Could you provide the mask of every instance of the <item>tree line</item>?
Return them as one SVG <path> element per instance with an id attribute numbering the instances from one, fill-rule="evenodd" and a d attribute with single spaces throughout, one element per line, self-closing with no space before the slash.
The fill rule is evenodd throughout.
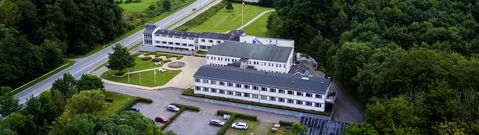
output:
<path id="1" fill-rule="evenodd" d="M 348 125 L 345 134 L 479 134 L 479 42 L 479 2 L 475 0 L 464 1 L 460 0 L 395 0 L 391 1 L 375 0 L 275 0 L 273 4 L 277 10 L 268 19 L 268 32 L 275 37 L 295 39 L 297 51 L 309 54 L 317 60 L 321 69 L 332 75 L 334 79 L 339 82 L 366 107 L 366 120 L 358 125 Z"/>
<path id="2" fill-rule="evenodd" d="M 84 135 L 99 134 L 158 135 L 163 134 L 153 121 L 137 112 L 127 111 L 120 112 L 119 114 L 108 114 L 104 112 L 109 104 L 105 101 L 106 97 L 104 87 L 101 79 L 95 76 L 86 74 L 82 76 L 80 80 L 76 80 L 69 74 L 65 74 L 62 79 L 56 80 L 50 90 L 42 93 L 36 97 L 31 97 L 26 103 L 23 109 L 18 105 L 18 100 L 13 97 L 7 87 L 2 87 L 2 92 L 6 92 L 0 98 L 0 114 L 7 117 L 0 122 L 0 134 L 5 135 L 64 135 L 80 134 Z M 174 132 L 167 132 L 166 135 L 174 135 Z"/>
<path id="3" fill-rule="evenodd" d="M 4 0 L 0 6 L 0 79 L 0 86 L 9 86 L 15 88 L 63 64 L 63 57 L 65 54 L 70 55 L 84 54 L 97 47 L 111 41 L 127 30 L 122 21 L 122 9 L 115 4 L 112 0 Z"/>

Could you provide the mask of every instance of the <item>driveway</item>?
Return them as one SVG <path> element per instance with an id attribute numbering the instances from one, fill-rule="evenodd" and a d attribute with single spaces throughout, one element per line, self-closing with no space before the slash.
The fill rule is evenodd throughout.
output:
<path id="1" fill-rule="evenodd" d="M 165 131 L 172 130 L 177 134 L 180 135 L 215 135 L 221 127 L 214 126 L 210 126 L 208 122 L 212 119 L 217 119 L 222 120 L 221 117 L 209 113 L 199 112 L 184 111 L 178 118 L 165 129 Z"/>

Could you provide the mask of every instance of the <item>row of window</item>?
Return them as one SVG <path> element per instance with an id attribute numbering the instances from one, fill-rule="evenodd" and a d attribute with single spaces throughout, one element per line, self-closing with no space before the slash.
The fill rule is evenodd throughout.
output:
<path id="1" fill-rule="evenodd" d="M 245 89 L 260 90 L 266 92 L 276 93 L 292 95 L 309 97 L 322 98 L 322 95 L 318 94 L 309 93 L 305 92 L 300 92 L 289 90 L 280 89 L 265 87 L 258 86 L 252 85 L 242 84 L 229 82 L 210 80 L 206 79 L 202 79 L 196 78 L 195 81 L 199 83 L 203 83 L 216 85 L 232 87 L 240 88 Z"/>
<path id="2" fill-rule="evenodd" d="M 193 37 L 189 37 L 179 36 L 165 35 L 155 34 L 155 36 L 162 37 L 174 38 L 181 39 L 179 38 L 184 39 L 194 40 L 194 38 Z"/>
<path id="3" fill-rule="evenodd" d="M 183 43 L 173 42 L 159 41 L 154 41 L 158 44 L 162 43 L 161 44 L 175 45 L 180 46 L 181 45 L 182 46 L 186 46 L 193 47 L 194 45 L 193 44 L 189 44 Z"/>
<path id="4" fill-rule="evenodd" d="M 250 98 L 257 99 L 272 101 L 277 102 L 294 104 L 308 106 L 312 106 L 321 108 L 323 104 L 314 102 L 306 101 L 291 99 L 276 97 L 271 96 L 263 95 L 248 93 L 232 91 L 218 89 L 203 87 L 196 86 L 195 89 L 197 91 L 203 91 L 207 92 L 223 94 L 230 95 L 234 95 L 234 96 Z"/>
<path id="5" fill-rule="evenodd" d="M 281 68 L 286 68 L 286 64 L 282 64 L 266 62 L 252 61 L 247 61 L 247 64 L 250 65 L 256 65 L 265 66 Z M 222 61 L 230 62 L 234 62 L 238 60 L 234 59 L 226 58 L 221 57 L 207 56 L 206 59 Z"/>
<path id="6" fill-rule="evenodd" d="M 213 40 L 208 40 L 209 43 L 213 43 L 215 41 Z M 217 44 L 221 43 L 221 40 L 217 40 L 216 42 Z M 201 42 L 206 42 L 206 40 L 205 39 L 201 39 Z"/>

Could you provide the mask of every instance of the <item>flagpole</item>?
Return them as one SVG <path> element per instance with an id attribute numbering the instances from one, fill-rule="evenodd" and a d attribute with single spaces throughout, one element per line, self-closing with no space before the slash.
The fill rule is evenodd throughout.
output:
<path id="1" fill-rule="evenodd" d="M 242 1 L 242 25 L 241 26 L 245 25 L 244 24 L 244 8 L 245 4 L 244 6 L 244 1 Z"/>
<path id="2" fill-rule="evenodd" d="M 140 86 L 142 84 L 141 81 L 141 72 L 139 72 L 139 80 Z"/>

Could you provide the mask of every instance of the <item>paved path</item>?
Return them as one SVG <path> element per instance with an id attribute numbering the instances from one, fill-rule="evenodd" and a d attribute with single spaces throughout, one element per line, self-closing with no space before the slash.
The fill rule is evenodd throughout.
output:
<path id="1" fill-rule="evenodd" d="M 79 59 L 75 59 L 76 63 L 70 67 L 66 69 L 61 71 L 54 75 L 50 77 L 15 95 L 15 98 L 19 99 L 19 103 L 23 104 L 32 96 L 37 96 L 48 89 L 50 89 L 54 81 L 62 77 L 66 73 L 71 73 L 75 78 L 79 79 L 83 73 L 87 73 L 92 70 L 96 67 L 108 61 L 108 53 L 112 52 L 112 45 L 116 44 L 120 44 L 124 46 L 129 48 L 142 41 L 142 35 L 143 29 L 121 40 L 90 56 Z M 213 1 L 217 2 L 222 0 L 198 0 L 190 5 L 167 17 L 155 23 L 155 24 L 161 28 L 164 28 L 173 24 L 181 19 L 186 17 L 191 14 L 198 14 L 206 10 L 197 11 L 195 12 L 191 10 L 194 8 L 205 7 L 209 3 Z M 184 19 L 188 20 L 189 18 Z"/>
<path id="2" fill-rule="evenodd" d="M 251 20 L 242 26 L 239 27 L 238 30 L 243 29 L 249 25 L 254 22 L 258 19 L 265 14 L 270 12 L 274 12 L 276 10 L 267 10 L 269 11 L 265 11 L 261 13 Z"/>

